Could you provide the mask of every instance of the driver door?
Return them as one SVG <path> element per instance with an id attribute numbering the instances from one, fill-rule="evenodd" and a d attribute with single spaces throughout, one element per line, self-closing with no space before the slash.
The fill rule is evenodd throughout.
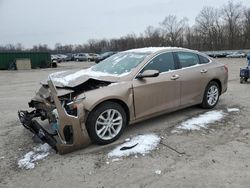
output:
<path id="1" fill-rule="evenodd" d="M 149 115 L 167 110 L 171 110 L 180 105 L 180 83 L 178 75 L 178 70 L 175 70 L 176 66 L 172 52 L 167 52 L 169 53 L 164 53 L 159 55 L 155 57 L 144 67 L 140 73 L 144 72 L 146 70 L 157 70 L 161 73 L 157 77 L 145 78 L 140 79 L 138 78 L 134 79 L 133 82 L 134 102 L 136 119 L 142 118 Z"/>

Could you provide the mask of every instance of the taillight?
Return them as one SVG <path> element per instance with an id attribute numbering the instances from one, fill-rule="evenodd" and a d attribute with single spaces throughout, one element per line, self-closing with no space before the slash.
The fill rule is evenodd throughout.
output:
<path id="1" fill-rule="evenodd" d="M 228 68 L 227 65 L 224 65 L 224 70 L 225 68 L 226 72 L 228 72 Z"/>

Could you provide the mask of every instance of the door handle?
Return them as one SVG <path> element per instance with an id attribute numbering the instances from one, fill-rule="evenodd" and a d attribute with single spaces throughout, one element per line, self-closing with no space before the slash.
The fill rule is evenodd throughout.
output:
<path id="1" fill-rule="evenodd" d="M 207 69 L 203 69 L 199 72 L 203 73 L 207 73 Z"/>
<path id="2" fill-rule="evenodd" d="M 171 80 L 176 80 L 180 78 L 180 76 L 176 74 L 177 75 L 172 75 Z"/>

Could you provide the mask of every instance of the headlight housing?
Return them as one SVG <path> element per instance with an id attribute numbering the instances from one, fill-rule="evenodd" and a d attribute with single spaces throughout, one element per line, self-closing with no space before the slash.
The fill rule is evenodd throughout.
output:
<path id="1" fill-rule="evenodd" d="M 86 97 L 84 93 L 82 94 L 81 94 L 77 96 L 71 101 L 67 103 L 67 105 L 71 110 L 76 109 L 77 109 L 78 104 L 82 102 Z"/>

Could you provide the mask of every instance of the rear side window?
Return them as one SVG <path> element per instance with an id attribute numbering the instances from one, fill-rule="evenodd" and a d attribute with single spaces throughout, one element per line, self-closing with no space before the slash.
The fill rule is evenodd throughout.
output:
<path id="1" fill-rule="evenodd" d="M 187 52 L 177 52 L 177 54 L 181 68 L 188 67 L 198 64 L 199 64 L 199 60 L 198 55 L 193 53 Z"/>
<path id="2" fill-rule="evenodd" d="M 175 70 L 175 64 L 173 56 L 173 54 L 169 52 L 170 53 L 164 53 L 157 56 L 153 59 L 144 67 L 143 71 L 148 70 L 157 70 L 161 73 L 162 72 L 166 72 L 170 70 Z"/>
<path id="3" fill-rule="evenodd" d="M 209 63 L 209 59 L 201 55 L 199 55 L 200 63 L 200 64 L 204 64 Z"/>

